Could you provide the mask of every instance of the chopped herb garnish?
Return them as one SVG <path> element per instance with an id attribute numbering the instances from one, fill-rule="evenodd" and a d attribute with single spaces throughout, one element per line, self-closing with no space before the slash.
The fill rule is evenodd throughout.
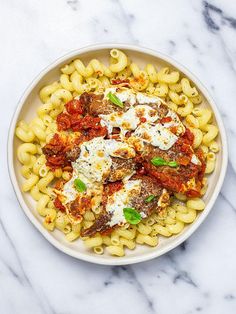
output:
<path id="1" fill-rule="evenodd" d="M 124 107 L 124 105 L 120 99 L 114 94 L 113 95 L 110 91 L 107 95 L 107 96 L 112 103 L 122 108 Z"/>
<path id="2" fill-rule="evenodd" d="M 155 166 L 162 166 L 177 167 L 178 165 L 179 164 L 175 161 L 171 161 L 169 162 L 160 157 L 156 157 L 152 159 L 151 158 L 151 163 Z"/>
<path id="3" fill-rule="evenodd" d="M 138 224 L 141 220 L 142 218 L 139 212 L 136 211 L 135 208 L 124 208 L 123 211 L 126 221 L 131 224 Z"/>
<path id="4" fill-rule="evenodd" d="M 167 163 L 163 158 L 159 157 L 154 157 L 156 158 L 151 159 L 151 163 L 155 166 L 162 166 L 167 165 Z"/>
<path id="5" fill-rule="evenodd" d="M 155 199 L 155 195 L 149 195 L 145 200 L 146 203 L 148 203 Z"/>
<path id="6" fill-rule="evenodd" d="M 77 178 L 77 179 L 74 180 L 74 185 L 76 189 L 80 192 L 82 192 L 86 191 L 87 188 L 84 182 L 81 180 Z"/>
<path id="7" fill-rule="evenodd" d="M 178 165 L 179 164 L 175 161 L 170 161 L 168 164 L 168 166 L 173 167 L 177 167 Z"/>

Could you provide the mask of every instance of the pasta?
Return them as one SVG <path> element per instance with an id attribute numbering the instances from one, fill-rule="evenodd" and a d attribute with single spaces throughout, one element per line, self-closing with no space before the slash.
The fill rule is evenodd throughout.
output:
<path id="1" fill-rule="evenodd" d="M 56 228 L 65 234 L 65 238 L 70 242 L 82 239 L 86 247 L 97 255 L 108 254 L 119 257 L 124 256 L 127 250 L 133 250 L 139 245 L 157 246 L 162 237 L 169 237 L 181 233 L 185 226 L 195 221 L 199 212 L 204 210 L 205 204 L 201 197 L 207 192 L 207 176 L 213 172 L 216 166 L 217 153 L 221 150 L 217 140 L 218 130 L 211 110 L 201 105 L 203 98 L 191 81 L 180 73 L 167 67 L 158 69 L 154 64 L 148 64 L 142 69 L 123 52 L 114 48 L 110 52 L 110 63 L 106 65 L 94 58 L 86 64 L 81 59 L 76 59 L 63 66 L 58 80 L 42 88 L 39 93 L 41 103 L 36 112 L 37 116 L 31 121 L 19 120 L 15 133 L 20 141 L 17 151 L 17 157 L 22 166 L 20 171 L 23 178 L 22 191 L 29 193 L 36 203 L 36 211 L 42 218 L 42 224 L 50 232 Z M 150 118 L 152 125 L 155 121 L 155 111 L 148 119 L 146 110 L 153 110 L 152 104 L 158 100 L 166 108 L 168 115 L 163 118 L 162 125 L 171 125 L 171 132 L 179 136 L 189 128 L 188 140 L 192 140 L 191 152 L 192 160 L 180 160 L 180 164 L 162 159 L 162 167 L 178 167 L 190 162 L 197 167 L 201 164 L 205 164 L 204 176 L 201 180 L 199 190 L 193 190 L 197 185 L 193 177 L 184 188 L 174 189 L 163 187 L 158 197 L 151 194 L 143 204 L 148 207 L 150 202 L 156 199 L 156 210 L 146 213 L 134 223 L 127 219 L 116 228 L 116 223 L 103 231 L 99 216 L 108 219 L 107 225 L 112 223 L 111 216 L 102 216 L 105 210 L 101 205 L 104 200 L 104 190 L 108 185 L 102 188 L 95 179 L 91 187 L 87 177 L 88 171 L 84 158 L 83 170 L 72 167 L 78 157 L 76 146 L 71 150 L 66 149 L 76 142 L 81 154 L 84 142 L 80 143 L 78 139 L 87 136 L 91 127 L 94 133 L 88 143 L 105 136 L 103 132 L 119 128 L 121 133 L 109 133 L 109 157 L 101 169 L 114 162 L 123 158 L 125 165 L 130 160 L 124 156 L 142 148 L 136 140 L 142 136 L 142 130 Z M 89 115 L 101 101 L 100 95 L 105 94 L 107 106 L 115 105 L 121 108 L 128 105 L 125 112 L 125 121 L 119 122 L 123 115 L 119 112 L 117 121 L 116 111 L 109 113 L 99 113 L 90 123 L 89 116 L 83 117 L 82 109 L 78 108 L 81 98 L 88 100 L 92 93 L 97 100 L 90 109 Z M 114 195 L 122 197 L 119 193 L 121 189 L 124 196 L 130 184 L 140 184 L 140 177 L 132 182 L 130 178 L 140 170 L 127 165 L 128 179 L 123 179 L 123 168 L 116 168 L 115 177 L 111 179 L 109 189 L 114 189 L 106 195 L 106 208 L 113 205 L 108 202 Z M 77 190 L 81 193 L 89 193 L 89 200 L 85 194 L 80 205 L 80 213 L 68 200 L 73 197 L 72 182 L 75 186 L 75 171 L 80 172 Z M 146 132 L 142 143 L 157 146 L 164 152 L 163 143 L 156 144 L 157 138 Z M 139 106 L 145 113 L 141 120 L 140 113 L 135 111 L 141 122 L 133 127 L 134 122 L 130 117 Z M 124 134 L 128 134 L 125 146 L 111 153 L 112 145 L 121 145 Z M 94 234 L 88 236 L 84 230 L 91 230 L 95 225 L 97 229 Z M 108 153 L 104 149 L 97 158 L 102 158 Z M 139 98 L 138 106 L 132 108 L 131 102 L 136 102 Z M 152 176 L 145 167 L 144 176 Z M 128 215 L 134 208 L 127 205 Z M 95 167 L 91 172 L 91 176 L 97 175 Z M 106 140 L 101 140 L 96 145 L 104 145 Z M 87 119 L 86 123 L 82 125 L 79 119 Z M 89 149 L 87 144 L 84 156 L 88 155 Z M 95 158 L 89 164 L 97 166 Z M 118 155 L 123 150 L 126 155 Z M 68 201 L 62 203 L 63 196 Z M 122 180 L 123 187 L 118 186 Z M 130 135 L 129 133 L 135 134 L 136 138 Z M 148 141 L 148 134 L 152 140 Z M 136 191 L 133 187 L 132 194 Z"/>

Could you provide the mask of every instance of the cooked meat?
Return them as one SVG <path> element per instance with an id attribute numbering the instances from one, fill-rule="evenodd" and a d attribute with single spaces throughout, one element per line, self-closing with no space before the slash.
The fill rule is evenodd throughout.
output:
<path id="1" fill-rule="evenodd" d="M 73 162 L 79 157 L 80 153 L 80 148 L 79 146 L 75 146 L 75 147 L 71 149 L 72 150 L 66 152 L 66 159 L 69 161 Z"/>
<path id="2" fill-rule="evenodd" d="M 85 197 L 78 197 L 73 201 L 69 203 L 66 207 L 67 213 L 68 214 L 70 219 L 76 222 L 80 222 L 82 220 L 82 216 L 85 212 L 85 211 L 90 209 L 91 207 L 91 198 L 87 196 L 83 196 Z"/>
<path id="3" fill-rule="evenodd" d="M 123 216 L 123 207 L 131 207 L 140 213 L 143 218 L 150 216 L 153 212 L 157 212 L 169 205 L 170 194 L 174 192 L 181 192 L 190 197 L 198 197 L 200 194 L 205 166 L 204 158 L 201 151 L 194 152 L 192 147 L 194 138 L 193 134 L 185 127 L 179 132 L 179 128 L 175 125 L 169 128 L 172 133 L 178 135 L 174 144 L 166 151 L 150 144 L 141 145 L 136 133 L 132 136 L 134 130 L 127 127 L 126 141 L 135 148 L 135 158 L 126 159 L 111 156 L 112 162 L 110 171 L 103 186 L 103 194 L 99 196 L 99 202 L 102 206 L 102 211 L 96 219 L 91 227 L 81 231 L 81 236 L 94 236 L 97 232 L 106 234 L 116 228 L 125 220 Z M 78 115 L 72 114 L 70 118 L 70 127 L 66 123 L 66 117 L 61 115 L 61 124 L 66 131 L 69 127 L 75 132 L 80 132 L 80 137 L 73 146 L 62 143 L 56 138 L 42 149 L 47 157 L 47 166 L 52 164 L 55 168 L 69 165 L 79 157 L 80 153 L 79 143 L 90 140 L 95 137 L 109 138 L 107 128 L 101 124 L 101 116 L 117 112 L 118 117 L 130 108 L 130 103 L 126 101 L 123 108 L 115 105 L 102 94 L 88 93 L 83 93 L 79 100 L 83 113 Z M 67 213 L 72 221 L 80 222 L 86 210 L 91 209 L 92 199 L 80 196 L 66 207 Z M 158 112 L 158 120 L 163 126 L 171 120 L 171 115 L 167 116 L 170 109 L 164 104 L 147 104 Z M 119 127 L 113 129 L 112 138 L 122 140 Z M 142 123 L 150 121 L 134 110 Z M 72 104 L 70 110 L 77 110 L 78 104 Z M 129 182 L 133 180 L 140 180 L 141 187 L 138 182 Z M 130 177 L 130 181 L 122 180 L 126 177 Z M 150 115 L 155 114 L 154 110 L 150 110 Z M 56 203 L 59 208 L 64 204 Z M 159 160 L 151 161 L 158 156 Z M 147 132 L 146 139 L 149 135 Z M 156 166 L 152 164 L 156 162 Z"/>
<path id="4" fill-rule="evenodd" d="M 169 202 L 169 195 L 166 190 L 159 186 L 156 179 L 146 176 L 135 175 L 131 179 L 137 180 L 141 180 L 141 190 L 139 196 L 134 196 L 131 200 L 132 207 L 133 207 L 139 212 L 145 213 L 146 217 L 150 216 L 153 211 L 168 206 Z M 103 232 L 114 229 L 119 226 L 116 225 L 111 228 L 108 223 L 111 219 L 111 215 L 106 212 L 106 204 L 109 193 L 106 188 L 105 189 L 105 193 L 108 193 L 103 196 L 103 205 L 104 209 L 100 216 L 96 220 L 94 224 L 88 229 L 82 230 L 82 236 L 93 236 L 97 232 Z M 151 195 L 155 196 L 155 198 L 149 202 L 146 202 L 146 198 Z M 109 183 L 107 187 L 118 184 L 114 183 Z M 118 190 L 111 188 L 112 194 Z M 160 204 L 157 203 L 160 201 Z"/>
<path id="5" fill-rule="evenodd" d="M 104 101 L 103 99 L 103 95 L 98 95 L 94 93 L 89 93 L 85 92 L 80 96 L 80 100 L 83 105 L 84 105 L 86 109 L 86 113 L 92 116 L 96 117 L 100 114 L 108 114 L 116 110 L 115 106 L 111 103 L 108 101 Z"/>
<path id="6" fill-rule="evenodd" d="M 102 214 L 97 218 L 92 226 L 86 229 L 83 229 L 81 232 L 81 236 L 85 237 L 90 236 L 88 237 L 92 236 L 98 232 L 103 232 L 109 229 L 111 229 L 112 228 L 108 225 L 107 224 L 110 220 L 111 218 L 109 214 L 104 212 L 103 214 Z"/>
<path id="7" fill-rule="evenodd" d="M 103 99 L 103 95 L 99 95 L 94 93 L 88 93 L 84 92 L 80 97 L 80 102 L 84 105 L 86 113 L 95 117 L 99 116 L 101 114 L 109 114 L 113 112 L 118 111 L 123 112 L 128 110 L 130 106 L 129 103 L 125 102 L 123 108 L 121 108 L 117 106 L 107 99 Z"/>
<path id="8" fill-rule="evenodd" d="M 54 170 L 58 168 L 63 167 L 70 165 L 68 161 L 66 160 L 65 155 L 66 145 L 67 145 L 66 141 L 56 133 L 50 141 L 50 142 L 43 147 L 42 150 L 45 156 L 47 161 L 46 164 L 47 166 Z"/>
<path id="9" fill-rule="evenodd" d="M 124 107 L 122 108 L 119 107 L 114 104 L 110 101 L 106 99 L 103 98 L 103 95 L 99 95 L 94 93 L 90 93 L 84 92 L 80 97 L 80 101 L 83 106 L 84 106 L 85 110 L 86 113 L 93 116 L 98 116 L 101 114 L 109 114 L 116 111 L 124 112 L 128 110 L 130 106 L 129 102 L 124 102 Z M 154 109 L 158 110 L 160 118 L 165 117 L 169 109 L 166 105 L 163 104 L 159 105 L 155 103 L 147 104 L 150 106 Z M 138 103 L 134 104 L 138 106 Z"/>
<path id="10" fill-rule="evenodd" d="M 159 117 L 162 118 L 166 116 L 169 110 L 169 107 L 168 109 L 167 105 L 162 104 L 158 106 L 158 109 L 157 107 Z"/>
<path id="11" fill-rule="evenodd" d="M 107 100 L 98 100 L 94 99 L 90 104 L 89 109 L 89 113 L 92 115 L 97 116 L 101 114 L 109 114 L 115 111 L 119 111 L 118 110 L 119 107 L 116 106 L 109 101 Z"/>
<path id="12" fill-rule="evenodd" d="M 184 136 L 179 138 L 179 139 L 169 150 L 165 151 L 151 145 L 146 145 L 145 149 L 142 155 L 142 160 L 141 161 L 147 173 L 152 176 L 155 177 L 162 186 L 173 192 L 179 192 L 184 193 L 190 197 L 199 197 L 201 188 L 201 183 L 205 169 L 205 162 L 201 150 L 198 150 L 195 154 L 201 162 L 198 164 L 193 164 L 191 160 L 193 153 L 191 143 L 187 141 Z M 172 161 L 176 161 L 178 165 L 177 167 L 169 167 L 168 165 L 160 166 L 154 166 L 151 162 L 151 160 L 156 157 L 160 157 L 168 162 Z"/>
<path id="13" fill-rule="evenodd" d="M 118 180 L 122 180 L 125 176 L 132 175 L 133 172 L 135 168 L 135 163 L 133 159 L 124 159 L 116 157 L 111 157 L 112 161 L 112 164 L 110 173 L 108 179 L 108 181 L 113 182 Z"/>
<path id="14" fill-rule="evenodd" d="M 166 192 L 164 190 L 158 183 L 156 179 L 151 177 L 142 175 L 142 176 L 135 175 L 132 179 L 140 179 L 141 181 L 141 191 L 139 195 L 135 197 L 132 201 L 132 205 L 137 211 L 145 213 L 148 216 L 155 210 L 161 207 L 161 208 L 166 207 L 169 203 L 169 194 Z M 144 201 L 150 196 L 152 195 L 156 196 L 155 197 L 152 201 L 148 202 Z M 162 206 L 158 206 L 157 202 L 162 198 L 161 200 Z"/>
<path id="15" fill-rule="evenodd" d="M 108 184 L 104 185 L 104 189 L 103 193 L 102 202 L 103 210 L 99 217 L 95 220 L 94 224 L 90 227 L 81 231 L 81 235 L 84 236 L 92 236 L 98 232 L 105 232 L 113 230 L 108 224 L 108 223 L 111 219 L 111 215 L 110 214 L 106 212 L 106 206 L 109 195 L 111 195 L 122 188 L 123 184 L 120 180 L 115 182 L 109 182 Z"/>

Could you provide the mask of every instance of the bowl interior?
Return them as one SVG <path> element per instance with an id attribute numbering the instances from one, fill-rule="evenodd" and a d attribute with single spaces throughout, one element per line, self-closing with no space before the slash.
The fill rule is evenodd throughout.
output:
<path id="1" fill-rule="evenodd" d="M 40 105 L 39 92 L 42 87 L 54 81 L 59 79 L 60 71 L 61 66 L 78 57 L 85 63 L 94 58 L 96 58 L 107 64 L 109 59 L 109 52 L 110 48 L 95 47 L 76 52 L 55 62 L 54 64 L 44 71 L 39 76 L 32 84 L 26 92 L 21 101 L 12 123 L 9 139 L 10 150 L 9 165 L 11 176 L 19 201 L 25 212 L 30 219 L 37 228 L 50 242 L 63 251 L 75 257 L 97 263 L 108 264 L 126 264 L 149 259 L 160 255 L 173 248 L 182 242 L 192 233 L 208 214 L 216 198 L 222 183 L 225 169 L 222 169 L 223 161 L 226 157 L 227 153 L 227 149 L 225 141 L 224 129 L 218 113 L 212 100 L 205 89 L 197 79 L 190 73 L 181 66 L 172 61 L 170 63 L 168 58 L 159 54 L 140 49 L 140 52 L 133 48 L 122 49 L 128 56 L 142 68 L 148 63 L 152 63 L 158 67 L 167 66 L 172 69 L 176 69 L 191 79 L 203 95 L 203 102 L 200 107 L 209 107 L 215 112 L 214 122 L 220 128 L 220 133 L 217 140 L 222 150 L 217 155 L 216 167 L 214 173 L 209 176 L 209 186 L 204 199 L 206 203 L 206 208 L 203 212 L 199 214 L 195 222 L 187 226 L 180 235 L 164 238 L 160 237 L 159 244 L 156 248 L 152 248 L 145 246 L 139 246 L 134 250 L 126 250 L 126 257 L 117 258 L 107 255 L 97 256 L 83 245 L 83 242 L 79 240 L 71 243 L 67 242 L 63 233 L 57 230 L 50 232 L 44 229 L 42 225 L 42 219 L 36 211 L 35 206 L 35 201 L 33 201 L 29 193 L 21 193 L 20 188 L 24 180 L 20 173 L 20 164 L 16 157 L 17 148 L 21 142 L 14 136 L 14 131 L 16 122 L 23 119 L 28 122 L 36 116 L 36 108 Z"/>

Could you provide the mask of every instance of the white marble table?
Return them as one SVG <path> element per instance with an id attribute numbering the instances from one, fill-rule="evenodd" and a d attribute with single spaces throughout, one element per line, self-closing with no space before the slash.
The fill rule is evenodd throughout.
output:
<path id="1" fill-rule="evenodd" d="M 0 138 L 0 191 L 1 195 L 0 210 L 0 314 L 49 314 L 131 313 L 140 314 L 147 313 L 170 314 L 205 313 L 209 314 L 236 313 L 236 119 L 236 0 L 212 0 L 208 2 L 195 0 L 135 0 L 30 0 L 18 1 L 0 0 L 1 74 L 0 87 L 1 93 Z M 183 63 L 199 77 L 211 91 L 218 105 L 227 129 L 229 141 L 230 161 L 226 179 L 221 193 L 211 213 L 203 224 L 188 241 L 168 254 L 150 262 L 124 267 L 110 267 L 98 266 L 79 261 L 63 254 L 50 245 L 32 226 L 19 207 L 8 177 L 6 154 L 7 130 L 18 100 L 27 85 L 41 69 L 56 58 L 69 51 L 86 45 L 101 42 L 120 42 L 138 44 L 159 50 L 172 56 L 177 60 Z"/>

